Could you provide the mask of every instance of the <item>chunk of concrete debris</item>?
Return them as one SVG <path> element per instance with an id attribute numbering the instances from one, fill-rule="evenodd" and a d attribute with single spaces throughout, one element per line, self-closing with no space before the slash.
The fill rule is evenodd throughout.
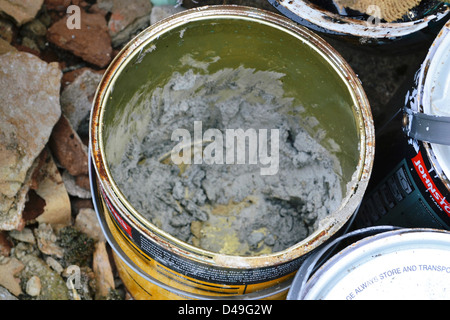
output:
<path id="1" fill-rule="evenodd" d="M 88 236 L 96 241 L 106 241 L 106 240 L 96 215 L 95 210 L 88 208 L 82 208 L 79 212 L 76 218 L 74 226 L 76 229 L 88 235 Z"/>
<path id="2" fill-rule="evenodd" d="M 13 18 L 18 26 L 19 26 L 34 19 L 37 14 L 41 8 L 43 4 L 44 0 L 0 0 L 0 11 L 4 13 Z"/>
<path id="3" fill-rule="evenodd" d="M 79 19 L 80 23 L 80 28 L 68 28 L 67 23 L 69 16 L 67 16 L 53 24 L 47 31 L 47 40 L 50 42 L 63 49 L 71 52 L 85 61 L 101 68 L 106 67 L 112 59 L 112 52 L 111 39 L 109 34 L 106 20 L 104 16 L 100 14 L 91 14 L 87 13 L 83 10 L 81 10 Z"/>
<path id="4" fill-rule="evenodd" d="M 68 171 L 64 171 L 62 175 L 62 178 L 64 182 L 66 188 L 68 192 L 71 196 L 77 197 L 81 199 L 91 199 L 92 195 L 90 190 L 85 188 L 81 186 L 77 183 L 77 177 L 72 176 Z"/>
<path id="5" fill-rule="evenodd" d="M 108 255 L 106 248 L 105 242 L 97 242 L 95 246 L 94 256 L 93 263 L 93 270 L 95 274 L 96 284 L 96 298 L 105 297 L 109 295 L 110 291 L 115 289 L 114 278 Z"/>
<path id="6" fill-rule="evenodd" d="M 37 240 L 38 247 L 41 252 L 47 255 L 52 255 L 58 258 L 63 258 L 64 254 L 64 249 L 60 247 L 57 243 L 57 237 L 54 232 L 52 228 L 49 224 L 41 223 L 38 228 L 34 229 L 34 233 Z"/>
<path id="7" fill-rule="evenodd" d="M 74 130 L 78 132 L 80 126 L 85 119 L 88 118 L 92 107 L 92 102 L 98 86 L 102 78 L 102 75 L 89 69 L 85 69 L 72 83 L 65 87 L 61 95 L 61 106 L 63 114 L 65 115 L 71 124 Z"/>
<path id="8" fill-rule="evenodd" d="M 52 157 L 49 154 L 44 165 L 40 170 L 41 174 L 36 192 L 45 202 L 44 212 L 36 218 L 36 221 L 40 223 L 44 223 L 52 225 L 56 229 L 67 226 L 71 224 L 71 204 L 69 196 L 64 184 L 60 173 Z"/>
<path id="9" fill-rule="evenodd" d="M 46 145 L 53 128 L 60 117 L 61 111 L 59 100 L 62 74 L 56 62 L 48 64 L 35 56 L 24 52 L 8 52 L 0 56 L 0 97 L 2 97 L 2 108 L 0 108 L 0 230 L 13 230 L 19 228 L 23 222 L 21 216 L 26 200 L 26 196 L 30 187 L 32 168 L 35 164 L 36 159 Z"/>
<path id="10" fill-rule="evenodd" d="M 27 243 L 34 244 L 36 243 L 36 240 L 34 236 L 33 231 L 29 228 L 24 228 L 24 229 L 20 231 L 16 230 L 13 230 L 9 232 L 9 236 L 14 239 L 18 241 Z"/>
<path id="11" fill-rule="evenodd" d="M 150 22 L 150 14 L 153 6 L 149 0 L 136 0 L 132 1 L 112 0 L 98 0 L 98 7 L 103 10 L 111 12 L 111 15 L 108 24 L 109 33 L 111 37 L 113 47 L 117 47 L 129 41 L 137 31 L 148 26 Z"/>
<path id="12" fill-rule="evenodd" d="M 17 297 L 23 292 L 20 285 L 20 281 L 18 275 L 24 268 L 24 264 L 17 259 L 13 257 L 14 258 L 7 258 L 0 261 L 0 285 L 8 290 L 12 294 Z"/>
<path id="13" fill-rule="evenodd" d="M 26 286 L 26 293 L 31 296 L 34 297 L 36 297 L 40 295 L 41 289 L 42 287 L 40 278 L 36 276 L 33 276 L 27 281 Z"/>
<path id="14" fill-rule="evenodd" d="M 88 174 L 88 154 L 87 147 L 82 142 L 76 131 L 74 130 L 69 121 L 63 114 L 55 126 L 49 141 L 49 145 L 53 154 L 60 165 L 66 169 L 71 175 L 75 176 L 83 174 Z"/>
<path id="15" fill-rule="evenodd" d="M 59 274 L 63 274 L 61 273 L 65 270 L 64 269 L 60 263 L 57 260 L 50 256 L 48 256 L 45 261 L 49 267 Z"/>

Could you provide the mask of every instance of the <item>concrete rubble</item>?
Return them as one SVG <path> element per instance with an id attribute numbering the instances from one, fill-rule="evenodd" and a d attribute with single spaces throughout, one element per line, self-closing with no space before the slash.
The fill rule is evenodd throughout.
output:
<path id="1" fill-rule="evenodd" d="M 88 127 L 90 108 L 98 85 L 104 72 L 121 48 L 139 32 L 171 14 L 202 5 L 229 3 L 255 6 L 277 12 L 264 0 L 236 0 L 178 1 L 182 6 L 152 6 L 151 0 L 0 0 L 0 241 L 0 300 L 15 300 L 19 299 L 52 300 L 131 299 L 117 274 L 109 247 L 99 225 L 92 202 L 88 173 Z M 371 56 L 343 47 L 342 53 L 361 76 L 370 99 L 374 99 L 375 113 L 379 107 L 377 100 L 387 101 L 392 95 L 403 76 L 409 73 L 411 62 L 422 61 L 421 51 L 409 56 L 390 56 L 377 60 Z M 66 12 L 69 5 L 76 5 L 80 10 L 80 29 L 71 29 L 67 27 L 73 14 Z M 382 76 L 382 83 L 375 82 Z"/>
<path id="2" fill-rule="evenodd" d="M 87 138 L 89 117 L 92 101 L 104 70 L 112 58 L 111 38 L 104 13 L 94 7 L 89 11 L 88 5 L 82 1 L 30 0 L 25 3 L 17 1 L 0 1 L 0 94 L 2 101 L 0 108 L 0 300 L 33 299 L 39 300 L 102 299 L 125 297 L 124 288 L 121 294 L 116 293 L 117 274 L 113 274 L 106 242 L 93 209 L 89 187 Z M 66 27 L 67 19 L 66 8 L 72 4 L 80 5 L 82 26 L 80 30 L 70 30 Z M 149 11 L 144 24 L 149 25 Z"/>
<path id="3" fill-rule="evenodd" d="M 112 58 L 112 53 L 111 40 L 108 32 L 107 21 L 103 15 L 96 13 L 89 13 L 82 11 L 79 19 L 81 23 L 81 28 L 70 29 L 67 27 L 69 15 L 56 22 L 48 29 L 47 36 L 47 40 L 51 43 L 63 49 L 71 52 L 85 61 L 101 68 L 106 67 Z"/>
<path id="4" fill-rule="evenodd" d="M 0 111 L 0 162 L 1 166 L 0 173 L 0 229 L 7 230 L 19 228 L 22 223 L 21 213 L 25 205 L 27 192 L 30 188 L 31 178 L 36 159 L 46 145 L 54 125 L 58 120 L 61 114 L 61 109 L 59 103 L 59 91 L 62 74 L 57 64 L 53 63 L 48 64 L 31 54 L 19 52 L 8 52 L 0 56 L 0 95 L 2 99 L 2 107 Z"/>
<path id="5" fill-rule="evenodd" d="M 118 0 L 98 0 L 97 4 L 99 8 L 111 14 L 108 24 L 108 30 L 111 37 L 112 45 L 113 47 L 117 47 L 129 41 L 136 32 L 148 26 L 149 25 L 150 15 L 152 8 L 151 2 L 147 0 L 124 1 Z"/>
<path id="6" fill-rule="evenodd" d="M 16 23 L 20 26 L 27 22 L 31 21 L 36 15 L 41 8 L 44 0 L 0 0 L 0 11 L 9 16 L 13 18 Z"/>

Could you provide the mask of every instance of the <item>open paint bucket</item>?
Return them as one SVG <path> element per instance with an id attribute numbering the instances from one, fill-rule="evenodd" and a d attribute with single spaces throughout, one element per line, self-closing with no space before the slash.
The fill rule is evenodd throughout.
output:
<path id="1" fill-rule="evenodd" d="M 385 147 L 377 153 L 378 157 L 375 162 L 376 179 L 372 180 L 357 219 L 359 227 L 377 224 L 394 225 L 413 228 L 424 227 L 443 229 L 450 229 L 450 91 L 450 23 L 447 23 L 438 35 L 414 80 L 412 87 L 405 96 L 401 96 L 399 103 L 405 104 L 394 120 L 377 136 L 377 140 Z"/>
<path id="2" fill-rule="evenodd" d="M 272 5 L 289 18 L 315 31 L 328 35 L 345 38 L 349 42 L 365 45 L 375 45 L 399 43 L 399 39 L 405 44 L 413 43 L 430 38 L 427 33 L 437 25 L 438 30 L 447 18 L 450 11 L 449 7 L 441 1 L 427 0 L 421 1 L 419 5 L 413 4 L 411 8 L 405 8 L 405 3 L 395 6 L 387 1 L 352 1 L 359 10 L 354 10 L 341 4 L 352 3 L 351 1 L 319 0 L 296 0 L 292 1 L 284 0 L 268 0 Z M 383 12 L 392 13 L 387 16 L 399 19 L 393 21 L 385 21 Z M 403 17 L 392 14 L 397 8 L 404 9 Z M 386 7 L 376 6 L 377 2 Z M 361 7 L 364 2 L 368 4 Z"/>
<path id="3" fill-rule="evenodd" d="M 305 257 L 345 229 L 360 204 L 371 174 L 374 155 L 374 128 L 369 105 L 359 80 L 339 54 L 315 34 L 279 15 L 252 8 L 236 6 L 214 6 L 185 11 L 153 25 L 139 35 L 120 52 L 106 72 L 97 92 L 91 116 L 90 148 L 92 165 L 90 176 L 95 207 L 106 236 L 114 252 L 119 274 L 130 293 L 137 299 L 284 298 L 295 274 Z M 247 143 L 238 144 L 243 134 Z"/>
<path id="4" fill-rule="evenodd" d="M 417 300 L 446 300 L 450 298 L 449 288 L 450 284 L 450 232 L 434 229 L 402 229 L 386 226 L 381 226 L 357 230 L 347 234 L 335 242 L 354 237 L 363 237 L 362 239 L 348 246 L 323 264 L 315 273 L 311 272 L 315 267 L 314 262 L 318 261 L 318 255 L 307 261 L 297 275 L 288 295 L 288 299 L 293 300 Z"/>

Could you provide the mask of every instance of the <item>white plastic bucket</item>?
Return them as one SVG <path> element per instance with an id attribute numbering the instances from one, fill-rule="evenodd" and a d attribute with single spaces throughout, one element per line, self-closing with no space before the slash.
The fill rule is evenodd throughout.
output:
<path id="1" fill-rule="evenodd" d="M 310 279 L 305 278 L 309 273 L 304 271 L 315 266 L 305 261 L 305 270 L 300 270 L 288 295 L 288 299 L 293 300 L 301 299 L 308 300 L 438 300 L 450 298 L 450 233 L 442 230 L 428 229 L 398 229 L 388 227 L 375 227 L 358 230 L 345 236 L 358 235 L 369 233 L 377 233 L 350 245 L 327 261 Z"/>

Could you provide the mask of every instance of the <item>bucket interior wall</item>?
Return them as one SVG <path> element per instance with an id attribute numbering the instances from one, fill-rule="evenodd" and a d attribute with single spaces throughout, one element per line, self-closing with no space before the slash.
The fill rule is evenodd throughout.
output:
<path id="1" fill-rule="evenodd" d="M 200 20 L 173 27 L 170 31 L 159 34 L 143 43 L 120 70 L 120 74 L 111 82 L 106 99 L 107 103 L 102 116 L 102 132 L 106 158 L 109 165 L 118 163 L 123 156 L 125 147 L 133 135 L 140 136 L 149 122 L 148 104 L 155 89 L 163 87 L 175 72 L 182 74 L 191 69 L 200 74 L 211 74 L 225 68 L 235 69 L 241 66 L 259 71 L 270 71 L 282 74 L 283 91 L 281 95 L 292 100 L 292 107 L 284 110 L 294 121 L 298 121 L 311 135 L 337 158 L 335 170 L 342 176 L 342 189 L 344 193 L 357 168 L 360 157 L 360 140 L 359 115 L 355 113 L 355 100 L 347 84 L 330 64 L 325 57 L 297 36 L 265 24 L 245 19 L 220 18 L 215 22 Z"/>

